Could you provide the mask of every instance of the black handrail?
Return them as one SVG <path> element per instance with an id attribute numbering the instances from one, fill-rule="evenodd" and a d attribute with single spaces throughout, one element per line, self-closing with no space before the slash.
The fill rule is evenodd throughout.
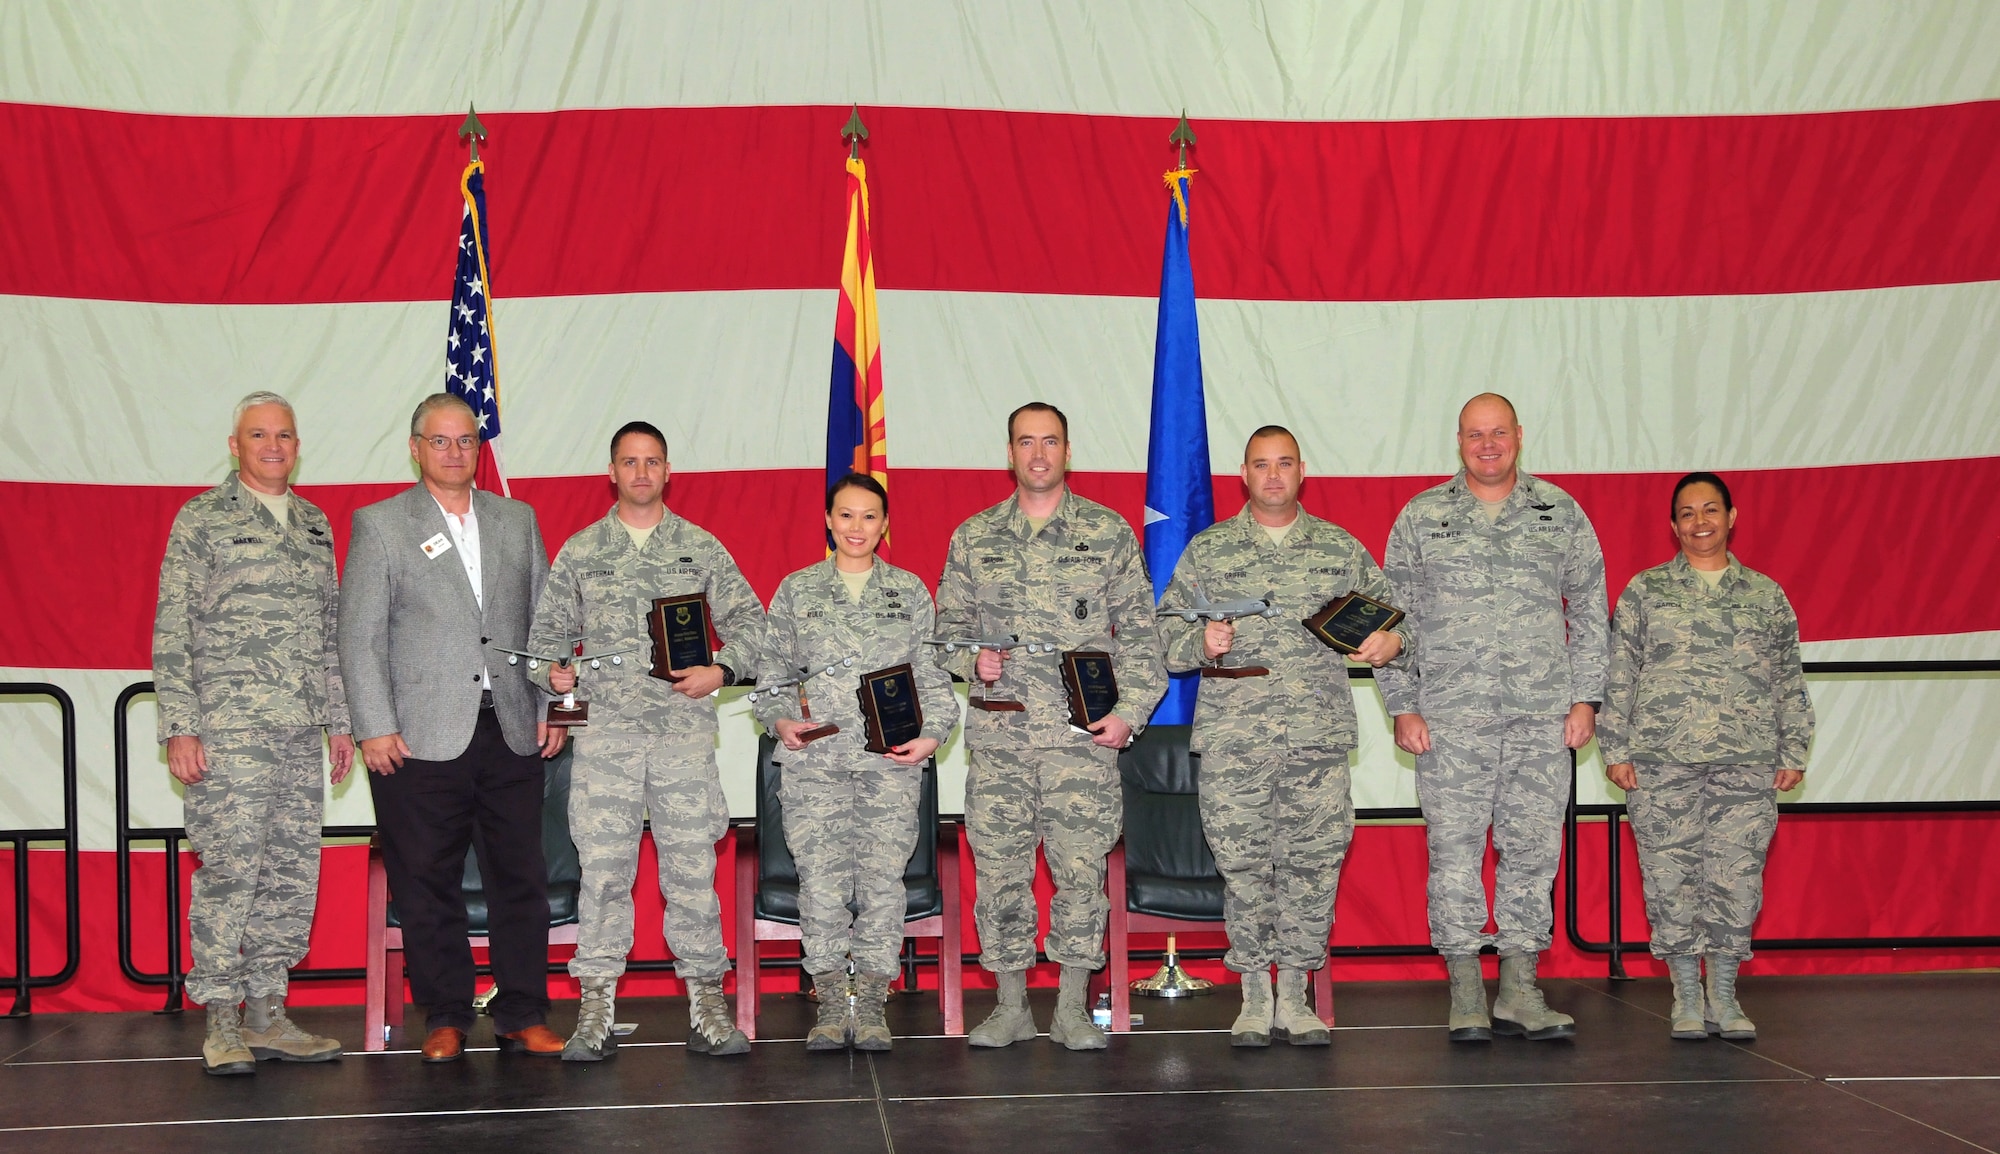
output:
<path id="1" fill-rule="evenodd" d="M 1613 980 L 1629 980 L 1622 955 L 1648 951 L 1651 941 L 1622 939 L 1623 892 L 1620 823 L 1628 817 L 1623 804 L 1579 805 L 1574 772 L 1564 834 L 1565 864 L 1563 888 L 1566 937 L 1581 952 L 1607 955 L 1608 976 Z M 1602 942 L 1585 936 L 1578 926 L 1579 883 L 1575 866 L 1581 816 L 1602 816 L 1607 830 L 1607 937 Z M 1792 938 L 1752 938 L 1753 950 L 1928 949 L 2000 949 L 2000 935 L 1866 935 Z M 1781 803 L 1780 814 L 1807 816 L 1842 814 L 1890 815 L 2000 812 L 2000 800 L 1951 802 L 1907 802 Z M 1843 674 L 2000 673 L 2000 660 L 1941 660 L 1937 661 L 1831 661 L 1802 663 L 1806 674 Z"/>
<path id="2" fill-rule="evenodd" d="M 3 984 L 11 984 L 16 992 L 12 1007 L 4 1017 L 19 1018 L 32 1014 L 32 990 L 60 985 L 74 977 L 80 965 L 79 816 L 76 709 L 70 696 L 57 685 L 43 682 L 0 682 L 0 697 L 45 697 L 53 700 L 60 710 L 64 824 L 59 828 L 29 828 L 0 830 L 0 841 L 11 843 L 13 852 L 15 911 L 15 974 Z M 61 841 L 64 853 L 65 963 L 56 973 L 45 975 L 32 974 L 29 867 L 31 843 Z"/>
<path id="3" fill-rule="evenodd" d="M 135 984 L 167 987 L 166 1000 L 158 1013 L 180 1013 L 184 1008 L 185 969 L 182 958 L 179 922 L 181 905 L 180 846 L 185 839 L 184 828 L 132 828 L 129 813 L 130 792 L 129 777 L 130 743 L 128 713 L 132 700 L 156 690 L 152 680 L 129 684 L 116 698 L 113 711 L 116 896 L 118 931 L 118 964 L 124 977 Z M 132 958 L 131 846 L 134 841 L 159 841 L 163 844 L 166 897 L 166 969 L 158 973 L 140 970 Z"/>
<path id="4" fill-rule="evenodd" d="M 155 691 L 154 682 L 144 681 L 125 686 L 114 703 L 114 800 L 116 821 L 118 942 L 120 971 L 134 984 L 166 987 L 168 993 L 158 1014 L 181 1013 L 185 1008 L 185 965 L 181 948 L 182 888 L 179 865 L 181 843 L 186 840 L 185 826 L 133 828 L 130 823 L 130 741 L 128 711 L 133 700 Z M 132 842 L 162 842 L 166 854 L 164 912 L 167 950 L 166 971 L 156 973 L 140 970 L 132 956 L 132 890 L 130 856 Z M 364 967 L 296 967 L 289 972 L 293 981 L 364 980 L 367 972 Z M 322 839 L 366 839 L 377 833 L 374 826 L 322 826 Z M 627 971 L 644 972 L 670 969 L 675 963 L 670 959 L 629 960 Z M 567 972 L 563 963 L 551 963 L 549 973 Z M 491 973 L 483 964 L 475 969 L 480 974 Z M 72 867 L 72 909 L 76 908 Z M 74 790 L 72 784 L 72 827 L 74 823 Z M 73 960 L 63 978 L 75 971 Z M 73 941 L 76 920 L 71 918 Z"/>

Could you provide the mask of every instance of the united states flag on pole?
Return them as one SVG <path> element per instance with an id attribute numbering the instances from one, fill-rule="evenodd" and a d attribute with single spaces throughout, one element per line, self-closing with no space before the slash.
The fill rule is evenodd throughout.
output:
<path id="1" fill-rule="evenodd" d="M 446 390 L 466 401 L 475 414 L 483 444 L 474 479 L 479 488 L 511 497 L 502 457 L 499 389 L 495 359 L 487 221 L 483 182 L 483 162 L 474 159 L 464 170 L 460 184 L 464 204 L 447 342 Z"/>

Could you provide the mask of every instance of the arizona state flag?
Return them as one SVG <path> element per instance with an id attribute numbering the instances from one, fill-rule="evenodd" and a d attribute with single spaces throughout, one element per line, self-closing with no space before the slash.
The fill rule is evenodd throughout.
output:
<path id="1" fill-rule="evenodd" d="M 828 486 L 850 471 L 870 475 L 887 487 L 885 420 L 865 162 L 855 157 L 847 160 L 847 230 L 836 319 L 827 426 L 826 470 Z"/>

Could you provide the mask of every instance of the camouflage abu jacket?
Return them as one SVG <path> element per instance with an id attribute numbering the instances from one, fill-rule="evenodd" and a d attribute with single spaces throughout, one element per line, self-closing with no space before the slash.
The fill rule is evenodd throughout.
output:
<path id="1" fill-rule="evenodd" d="M 1207 600 L 1269 599 L 1279 612 L 1275 618 L 1237 618 L 1234 644 L 1223 664 L 1268 667 L 1270 676 L 1201 680 L 1191 741 L 1194 750 L 1351 749 L 1357 742 L 1355 707 L 1345 657 L 1313 636 L 1301 623 L 1330 600 L 1353 590 L 1393 604 L 1391 586 L 1361 543 L 1339 526 L 1302 511 L 1280 544 L 1274 544 L 1246 509 L 1200 533 L 1187 545 L 1160 605 L 1159 623 L 1169 670 L 1186 671 L 1204 665 L 1205 620 L 1188 622 L 1166 611 L 1192 606 L 1197 588 Z M 1404 625 L 1394 630 L 1409 645 Z"/>
<path id="2" fill-rule="evenodd" d="M 948 675 L 933 662 L 930 647 L 922 643 L 933 636 L 934 610 L 929 592 L 917 577 L 878 558 L 858 603 L 853 602 L 831 558 L 788 575 L 777 589 L 767 619 L 767 646 L 756 675 L 763 684 L 795 676 L 805 670 L 855 657 L 853 666 L 829 670 L 803 686 L 813 721 L 838 724 L 840 733 L 809 743 L 803 751 L 780 750 L 780 759 L 790 764 L 820 757 L 843 758 L 865 757 L 865 731 L 857 694 L 860 674 L 911 663 L 924 721 L 923 736 L 945 742 L 958 723 L 959 706 Z M 797 688 L 759 694 L 754 712 L 768 730 L 781 718 L 801 718 Z"/>
<path id="3" fill-rule="evenodd" d="M 338 592 L 332 536 L 324 513 L 292 492 L 284 528 L 233 474 L 221 484 L 187 501 L 174 520 L 162 565 L 153 646 L 159 741 L 213 731 L 281 727 L 323 726 L 336 735 L 350 732 L 337 651 Z"/>
<path id="4" fill-rule="evenodd" d="M 1101 649 L 1111 654 L 1120 697 L 1115 713 L 1137 731 L 1143 728 L 1166 688 L 1150 579 L 1136 538 L 1125 520 L 1109 508 L 1066 491 L 1052 518 L 1036 534 L 1012 497 L 971 517 L 953 533 L 937 597 L 937 636 L 941 639 L 1018 637 L 1024 643 L 1055 644 L 1059 650 Z M 1023 702 L 1024 712 L 968 711 L 967 738 L 974 747 L 1039 748 L 1088 745 L 1091 739 L 1071 729 L 1057 653 L 1028 654 L 1016 649 L 1005 662 L 1002 678 L 987 691 L 992 697 Z M 946 655 L 940 647 L 936 662 L 949 672 L 971 682 L 977 653 L 960 650 Z"/>
<path id="5" fill-rule="evenodd" d="M 1732 555 L 1718 587 L 1711 591 L 1682 554 L 1636 575 L 1620 597 L 1614 617 L 1610 675 L 1598 732 L 1605 763 L 1746 764 L 1805 770 L 1816 718 L 1802 671 L 1796 614 L 1780 587 L 1765 575 L 1741 566 Z"/>
<path id="6" fill-rule="evenodd" d="M 1383 565 L 1416 646 L 1406 662 L 1378 671 L 1377 680 L 1389 712 L 1483 716 L 1562 715 L 1578 702 L 1601 702 L 1608 654 L 1608 618 L 1603 557 L 1597 537 L 1581 507 L 1563 490 L 1523 472 L 1506 498 L 1498 522 L 1490 522 L 1461 474 L 1414 497 L 1394 522 Z"/>
<path id="7" fill-rule="evenodd" d="M 577 697 L 590 703 L 590 730 L 610 733 L 659 735 L 691 741 L 712 741 L 718 729 L 712 700 L 691 700 L 673 690 L 671 682 L 650 676 L 652 644 L 647 621 L 654 598 L 705 592 L 715 630 L 725 644 L 713 658 L 743 678 L 750 677 L 763 641 L 763 606 L 725 548 L 712 534 L 668 510 L 641 548 L 636 548 L 614 510 L 572 536 L 559 551 L 541 596 L 527 648 L 540 653 L 564 653 L 563 639 L 582 635 L 586 654 L 631 648 L 616 665 L 606 659 L 595 668 L 578 665 Z M 543 664 L 528 676 L 547 690 L 549 667 Z"/>

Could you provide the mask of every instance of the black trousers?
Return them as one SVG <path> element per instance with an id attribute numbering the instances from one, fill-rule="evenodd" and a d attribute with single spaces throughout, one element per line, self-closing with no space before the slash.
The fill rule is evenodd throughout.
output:
<path id="1" fill-rule="evenodd" d="M 388 883 L 403 931 L 405 962 L 415 1000 L 428 1008 L 427 1030 L 448 1026 L 469 1031 L 475 1019 L 475 975 L 462 882 L 468 844 L 476 851 L 488 909 L 489 961 L 500 992 L 489 1007 L 497 1032 L 513 1032 L 546 1021 L 549 907 L 542 833 L 544 762 L 537 754 L 517 755 L 507 746 L 493 709 L 482 706 L 471 742 L 461 756 L 447 761 L 408 760 L 392 775 L 369 774 Z"/>

